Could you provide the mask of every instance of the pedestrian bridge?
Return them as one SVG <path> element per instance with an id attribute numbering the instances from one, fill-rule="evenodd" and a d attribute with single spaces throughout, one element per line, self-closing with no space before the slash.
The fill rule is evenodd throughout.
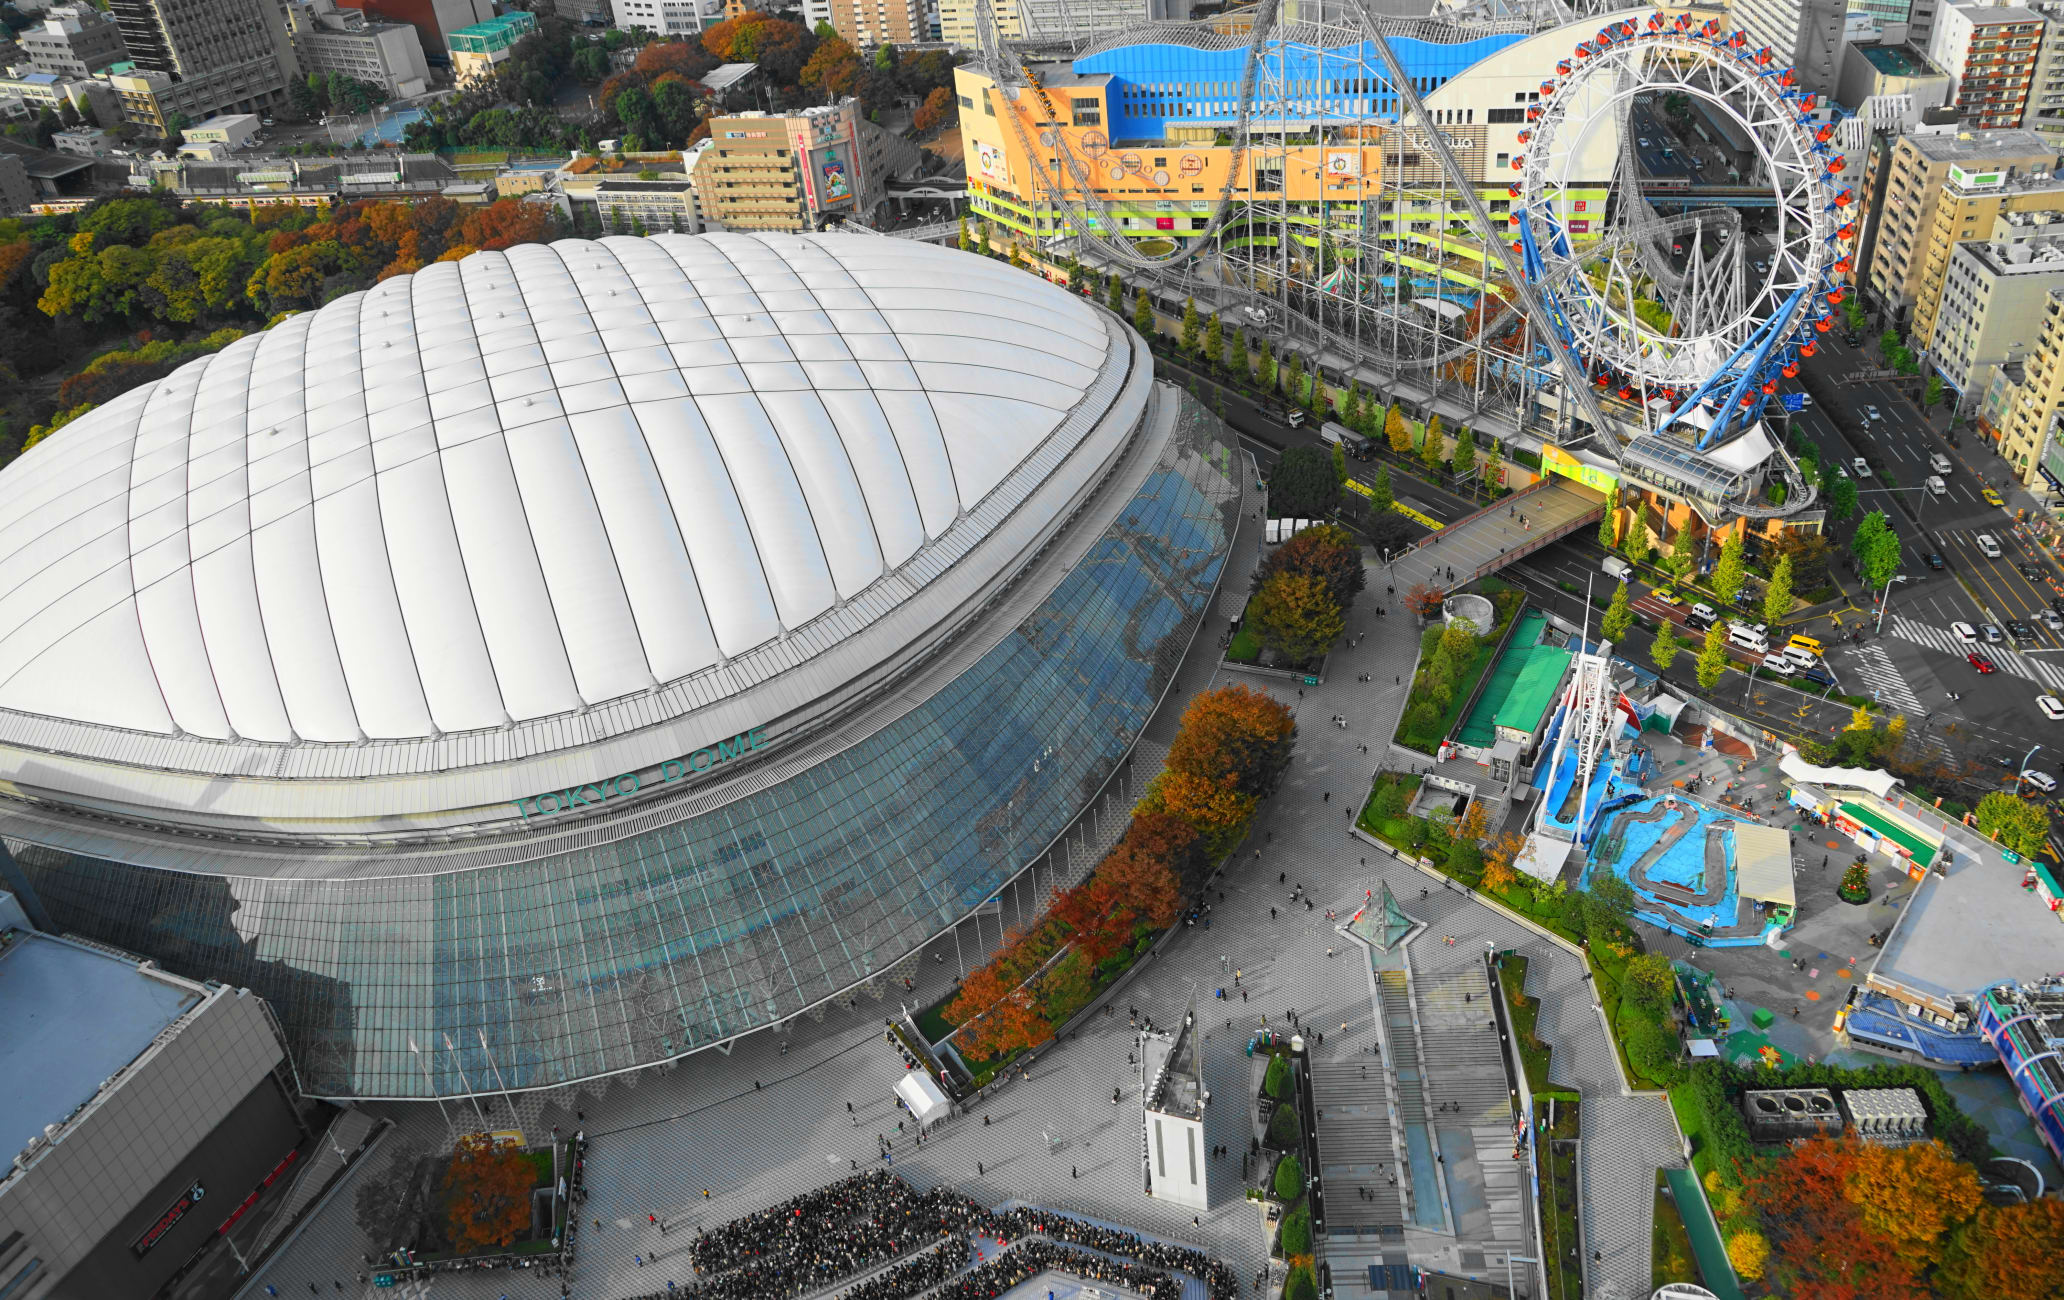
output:
<path id="1" fill-rule="evenodd" d="M 1448 593 L 1603 518 L 1604 499 L 1595 492 L 1560 477 L 1551 477 L 1431 534 L 1393 564 L 1389 581 L 1402 595 L 1419 584 Z"/>

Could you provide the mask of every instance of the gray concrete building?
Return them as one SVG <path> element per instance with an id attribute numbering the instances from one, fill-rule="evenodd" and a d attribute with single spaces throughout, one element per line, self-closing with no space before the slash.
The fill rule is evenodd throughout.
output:
<path id="1" fill-rule="evenodd" d="M 206 1262 L 229 1224 L 260 1200 L 301 1157 L 310 1138 L 297 1102 L 282 1037 L 265 1003 L 250 990 L 174 977 L 141 959 L 39 930 L 14 894 L 0 893 L 0 1147 L 16 1153 L 0 1182 L 0 1293 L 12 1300 L 91 1300 L 152 1294 Z"/>
<path id="2" fill-rule="evenodd" d="M 111 8 L 136 71 L 168 75 L 178 87 L 174 95 L 158 97 L 173 106 L 170 111 L 193 121 L 220 112 L 253 112 L 283 103 L 288 77 L 299 76 L 284 14 L 275 0 L 110 0 Z M 167 134 L 180 123 L 166 122 Z"/>
<path id="3" fill-rule="evenodd" d="M 1982 394 L 2000 364 L 2022 357 L 2041 335 L 2051 292 L 2064 287 L 2064 240 L 2052 236 L 2016 241 L 1976 241 L 1957 244 L 1951 256 L 1929 342 L 1930 360 L 1947 385 L 1961 394 Z"/>
<path id="4" fill-rule="evenodd" d="M 33 68 L 69 79 L 82 79 L 129 57 L 118 25 L 102 11 L 84 4 L 54 7 L 46 12 L 41 24 L 22 31 L 19 41 Z"/>
<path id="5" fill-rule="evenodd" d="M 312 0 L 305 4 L 290 4 L 289 11 L 293 24 L 292 44 L 301 72 L 325 75 L 336 73 L 381 87 L 390 98 L 411 98 L 424 94 L 430 86 L 430 73 L 418 29 L 408 24 L 381 20 L 355 8 L 341 8 L 331 0 Z"/>

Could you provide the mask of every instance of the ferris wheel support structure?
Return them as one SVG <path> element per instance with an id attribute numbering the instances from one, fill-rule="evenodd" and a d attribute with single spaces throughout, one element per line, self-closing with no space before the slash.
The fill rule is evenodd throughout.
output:
<path id="1" fill-rule="evenodd" d="M 1534 284 L 1554 283 L 1545 320 L 1583 361 L 1591 383 L 1658 412 L 1655 431 L 1691 428 L 1699 451 L 1718 446 L 1749 425 L 1803 358 L 1813 354 L 1845 293 L 1834 277 L 1850 269 L 1851 192 L 1836 185 L 1845 161 L 1830 147 L 1833 125 L 1815 126 L 1810 115 L 1817 101 L 1766 48 L 1752 49 L 1743 33 L 1722 33 L 1717 22 L 1659 13 L 1610 23 L 1557 64 L 1518 138 L 1526 151 L 1514 159 L 1512 246 Z M 1694 249 L 1688 274 L 1656 274 L 1657 250 L 1627 238 L 1586 249 L 1571 239 L 1571 165 L 1589 133 L 1606 122 L 1621 130 L 1634 95 L 1661 92 L 1700 100 L 1738 124 L 1757 150 L 1754 172 L 1770 179 L 1777 222 L 1771 261 L 1745 294 L 1738 239 L 1721 259 L 1726 275 L 1706 273 L 1703 246 Z M 1618 203 L 1620 219 L 1646 217 L 1650 207 L 1639 192 L 1640 162 L 1622 140 L 1620 185 L 1636 187 Z M 1573 261 L 1587 264 L 1583 274 L 1557 274 Z"/>

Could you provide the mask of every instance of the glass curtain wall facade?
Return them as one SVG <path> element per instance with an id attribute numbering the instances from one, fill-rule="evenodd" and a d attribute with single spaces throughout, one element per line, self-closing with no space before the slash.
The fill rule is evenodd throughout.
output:
<path id="1" fill-rule="evenodd" d="M 1048 847 L 1109 778 L 1139 736 L 1205 615 L 1237 522 L 1238 488 L 1217 420 L 1185 397 L 1177 431 L 1128 505 L 1036 609 L 973 665 L 896 720 L 801 775 L 696 818 L 590 849 L 497 868 L 352 880 L 210 877 L 94 859 L 9 840 L 16 864 L 58 927 L 157 958 L 173 971 L 254 989 L 279 1013 L 307 1092 L 328 1097 L 418 1097 L 490 1090 L 548 1087 L 656 1063 L 778 1021 L 881 972 L 972 911 Z"/>

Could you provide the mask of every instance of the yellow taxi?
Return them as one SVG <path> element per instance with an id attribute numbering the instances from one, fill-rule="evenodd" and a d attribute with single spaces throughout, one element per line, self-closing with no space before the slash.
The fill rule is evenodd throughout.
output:
<path id="1" fill-rule="evenodd" d="M 1998 507 L 2003 507 L 2005 503 L 2000 494 L 1990 486 L 1981 490 L 1981 497 L 1987 504 Z"/>

